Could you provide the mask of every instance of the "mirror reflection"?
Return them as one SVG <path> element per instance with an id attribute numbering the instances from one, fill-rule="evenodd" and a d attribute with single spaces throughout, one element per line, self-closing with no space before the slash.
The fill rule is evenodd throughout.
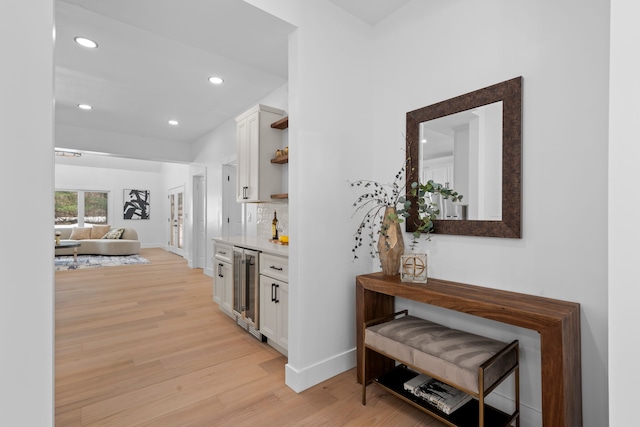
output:
<path id="1" fill-rule="evenodd" d="M 463 201 L 454 203 L 449 200 L 443 200 L 439 198 L 433 201 L 441 207 L 438 219 L 447 220 L 477 220 L 502 221 L 502 129 L 503 101 L 493 103 L 420 123 L 419 129 L 420 169 L 420 182 L 433 180 L 455 190 L 464 196 Z"/>
<path id="2" fill-rule="evenodd" d="M 521 238 L 521 199 L 522 77 L 517 77 L 493 85 L 407 112 L 406 117 L 406 145 L 407 161 L 410 165 L 406 175 L 407 189 L 416 181 L 426 182 L 430 179 L 443 184 L 447 184 L 464 197 L 460 203 L 446 205 L 441 209 L 442 219 L 434 220 L 434 233 L 441 234 L 511 238 Z M 409 209 L 409 215 L 405 222 L 406 232 L 414 232 L 419 228 L 418 208 L 414 203 Z M 413 203 L 416 197 L 407 193 L 407 199 Z"/>

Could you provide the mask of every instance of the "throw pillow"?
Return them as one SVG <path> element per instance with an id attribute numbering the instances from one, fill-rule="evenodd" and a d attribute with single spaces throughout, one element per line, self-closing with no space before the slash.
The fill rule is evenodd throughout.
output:
<path id="1" fill-rule="evenodd" d="M 120 239 L 122 235 L 124 232 L 124 228 L 117 228 L 110 231 L 103 236 L 102 239 Z"/>
<path id="2" fill-rule="evenodd" d="M 101 239 L 110 229 L 110 225 L 94 225 L 91 229 L 91 239 Z"/>
<path id="3" fill-rule="evenodd" d="M 79 240 L 90 239 L 91 237 L 91 228 L 75 227 L 74 227 L 69 238 L 71 240 Z"/>

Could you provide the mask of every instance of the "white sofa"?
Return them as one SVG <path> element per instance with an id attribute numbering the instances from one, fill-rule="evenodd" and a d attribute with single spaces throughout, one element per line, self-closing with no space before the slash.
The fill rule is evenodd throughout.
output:
<path id="1" fill-rule="evenodd" d="M 110 256 L 121 255 L 129 255 L 138 254 L 140 249 L 140 242 L 136 231 L 133 228 L 119 227 L 125 229 L 121 237 L 117 239 L 93 238 L 88 238 L 78 239 L 80 246 L 76 248 L 79 255 L 106 255 Z M 74 229 L 70 228 L 55 227 L 55 232 L 60 232 L 61 241 L 69 240 Z M 55 250 L 55 256 L 66 255 L 73 255 L 75 248 L 63 248 Z"/>

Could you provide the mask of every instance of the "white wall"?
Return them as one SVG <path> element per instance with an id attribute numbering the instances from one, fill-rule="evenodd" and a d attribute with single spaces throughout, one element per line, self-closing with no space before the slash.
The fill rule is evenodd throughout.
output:
<path id="1" fill-rule="evenodd" d="M 402 22 L 383 23 L 392 34 L 407 26 L 408 36 L 423 35 L 407 57 L 411 38 L 402 37 L 395 56 L 382 46 L 396 37 L 378 33 L 384 60 L 403 73 L 389 86 L 374 91 L 375 113 L 371 121 L 370 82 L 366 65 L 357 60 L 368 48 L 362 38 L 363 28 L 344 29 L 349 20 L 315 1 L 304 2 L 308 11 L 320 6 L 319 23 L 301 27 L 291 40 L 290 102 L 293 132 L 300 146 L 291 162 L 291 220 L 301 241 L 291 245 L 297 307 L 291 322 L 308 319 L 296 327 L 293 366 L 298 372 L 322 371 L 304 385 L 333 374 L 323 363 L 353 346 L 353 277 L 361 268 L 348 263 L 351 232 L 349 201 L 342 187 L 347 178 L 385 178 L 397 168 L 377 155 L 374 165 L 370 148 L 400 151 L 404 112 L 435 99 L 439 100 L 520 74 L 524 75 L 524 237 L 520 241 L 439 236 L 429 248 L 437 275 L 457 280 L 580 301 L 583 305 L 583 369 L 585 426 L 608 426 L 606 404 L 607 314 L 605 229 L 606 171 L 607 85 L 601 82 L 609 61 L 603 53 L 608 44 L 608 1 L 561 1 L 552 5 L 531 0 L 518 2 L 460 0 L 456 2 L 425 1 L 433 20 L 458 12 L 445 29 L 428 19 L 427 13 L 402 13 Z M 0 160 L 2 182 L 21 184 L 5 186 L 5 199 L 23 207 L 38 198 L 40 209 L 20 211 L 29 227 L 8 228 L 4 237 L 13 244 L 2 246 L 0 277 L 0 412 L 6 425 L 53 425 L 53 248 L 49 246 L 53 209 L 53 131 L 52 2 L 48 0 L 9 0 L 0 19 L 0 26 L 8 36 L 0 41 L 4 62 L 14 65 L 0 68 L 2 90 L 0 135 L 6 154 Z M 610 388 L 623 393 L 627 384 L 637 384 L 637 375 L 629 367 L 637 360 L 633 339 L 638 316 L 633 293 L 637 250 L 628 250 L 627 241 L 639 241 L 626 215 L 635 208 L 629 204 L 625 184 L 639 182 L 638 169 L 623 168 L 638 155 L 632 119 L 612 125 L 612 181 L 624 195 L 611 191 L 611 230 L 611 296 L 612 364 Z M 638 93 L 633 43 L 639 36 L 633 18 L 638 15 L 637 5 L 613 0 L 614 28 L 630 29 L 619 34 L 613 50 L 612 90 L 624 98 L 612 99 L 612 114 L 632 113 Z M 445 65 L 437 61 L 419 69 L 412 66 L 415 51 L 429 50 L 445 58 L 445 50 L 474 43 L 476 35 L 493 50 L 462 48 L 466 66 L 441 76 L 436 87 L 429 78 Z M 250 0 L 270 7 L 299 26 L 314 18 L 293 0 Z M 620 398 L 611 407 L 611 425 L 631 425 L 635 419 L 634 402 Z M 547 187 L 560 183 L 571 204 L 548 192 Z M 324 285 L 320 315 L 311 302 Z M 331 230 L 336 238 L 327 240 L 315 229 Z M 411 26 L 414 17 L 423 24 L 427 21 L 436 28 Z M 14 217 L 4 208 L 2 219 L 6 224 Z M 423 7 L 421 1 L 413 1 L 407 10 Z M 325 34 L 336 25 L 338 35 Z M 321 73 L 327 63 L 328 81 Z M 326 171 L 336 172 L 323 182 Z M 327 349 L 314 357 L 317 347 Z M 450 53 L 454 66 L 460 62 Z M 320 203 L 327 218 L 318 212 Z M 465 68 L 473 69 L 462 79 Z"/>
<path id="2" fill-rule="evenodd" d="M 371 176 L 372 134 L 371 28 L 326 0 L 297 1 L 293 0 L 251 0 L 249 2 L 299 27 L 289 40 L 289 226 L 290 230 L 289 261 L 289 345 L 286 383 L 295 390 L 300 391 L 355 365 L 355 276 L 369 268 L 364 262 L 352 263 L 351 245 L 357 222 L 351 218 L 351 205 L 356 198 L 347 181 Z"/>
<path id="3" fill-rule="evenodd" d="M 607 121 L 609 1 L 556 1 L 551 14 L 548 5 L 534 0 L 515 2 L 504 0 L 447 2 L 415 0 L 375 27 L 373 36 L 325 3 L 316 0 L 302 7 L 285 0 L 249 0 L 299 27 L 290 43 L 290 143 L 301 145 L 290 158 L 290 199 L 292 267 L 291 342 L 287 383 L 295 387 L 314 381 L 292 381 L 293 373 L 317 372 L 316 380 L 332 375 L 330 360 L 337 360 L 354 345 L 352 327 L 354 268 L 349 261 L 351 229 L 349 199 L 343 189 L 347 179 L 366 178 L 390 181 L 404 158 L 405 113 L 414 109 L 518 76 L 523 76 L 523 238 L 519 240 L 438 235 L 428 246 L 432 276 L 456 281 L 579 302 L 582 306 L 582 369 L 584 420 L 586 426 L 607 426 L 607 277 L 606 220 Z M 424 306 L 411 308 L 447 323 L 503 338 L 518 337 L 523 345 L 522 393 L 527 426 L 540 423 L 540 359 L 538 334 L 440 311 L 427 313 Z M 332 230 L 331 239 L 325 239 L 315 230 Z M 331 267 L 331 274 L 319 270 L 318 266 Z M 330 321 L 321 311 L 331 310 Z M 376 261 L 368 270 L 378 270 Z"/>
<path id="4" fill-rule="evenodd" d="M 3 65 L 0 70 L 0 142 L 4 154 L 0 158 L 0 181 L 4 186 L 0 222 L 5 225 L 0 246 L 0 424 L 8 426 L 53 426 L 53 244 L 53 37 L 53 2 L 49 0 L 3 0 L 0 22 L 3 36 L 0 40 L 0 49 Z"/>
<path id="5" fill-rule="evenodd" d="M 638 78 L 640 74 L 640 64 L 630 52 L 634 52 L 640 39 L 640 28 L 637 24 L 637 17 L 640 13 L 640 3 L 622 0 L 612 0 L 611 5 L 611 30 L 609 168 L 609 384 L 610 426 L 633 425 L 637 423 L 636 392 L 640 377 L 635 365 L 640 358 L 640 347 L 637 337 L 637 331 L 640 318 L 637 302 L 640 297 L 638 282 L 638 243 L 640 239 L 640 228 L 635 225 L 637 214 L 640 210 L 640 201 L 636 194 L 640 175 L 638 164 L 640 157 L 640 145 L 637 141 L 637 125 L 640 114 L 640 84 Z"/>
<path id="6" fill-rule="evenodd" d="M 389 162 L 391 147 L 400 147 L 404 141 L 396 136 L 404 128 L 405 112 L 518 76 L 523 76 L 523 219 L 522 240 L 451 236 L 437 236 L 422 248 L 429 253 L 430 274 L 434 277 L 581 303 L 583 408 L 584 425 L 598 427 L 607 425 L 607 258 L 606 239 L 607 149 L 609 2 L 605 0 L 593 1 L 565 0 L 554 3 L 553 13 L 541 2 L 533 0 L 514 2 L 508 0 L 439 2 L 415 0 L 376 27 L 375 81 L 392 76 L 390 83 L 375 87 L 374 123 L 379 124 L 374 134 L 374 165 L 380 179 L 397 169 L 397 162 Z M 506 339 L 521 339 L 523 369 L 521 381 L 524 425 L 538 425 L 540 410 L 540 357 L 536 334 L 493 323 L 410 305 L 412 309 L 448 324 Z"/>
<path id="7" fill-rule="evenodd" d="M 168 215 L 167 186 L 163 184 L 163 174 L 159 172 L 154 172 L 119 169 L 76 166 L 56 164 L 55 169 L 55 189 L 60 190 L 96 190 L 109 191 L 109 224 L 113 227 L 130 227 L 136 229 L 142 247 L 166 247 L 168 233 L 167 221 Z M 123 220 L 123 189 L 138 189 L 150 191 L 150 220 Z M 184 171 L 188 171 L 188 166 L 175 164 L 174 168 L 180 168 Z M 178 181 L 184 183 L 184 178 Z"/>

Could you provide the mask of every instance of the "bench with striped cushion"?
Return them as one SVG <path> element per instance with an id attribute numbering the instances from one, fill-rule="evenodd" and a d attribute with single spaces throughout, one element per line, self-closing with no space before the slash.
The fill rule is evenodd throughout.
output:
<path id="1" fill-rule="evenodd" d="M 364 338 L 365 350 L 370 349 L 387 356 L 418 371 L 426 374 L 474 396 L 484 403 L 484 397 L 513 372 L 516 376 L 516 386 L 518 386 L 518 342 L 507 343 L 447 327 L 433 322 L 409 315 L 405 310 L 387 318 L 373 320 L 364 324 Z M 363 404 L 366 404 L 366 390 L 367 380 L 363 361 Z M 516 390 L 516 413 L 519 405 L 519 394 Z M 520 418 L 514 413 L 517 426 Z M 403 318 L 395 318 L 399 314 L 404 314 Z"/>

